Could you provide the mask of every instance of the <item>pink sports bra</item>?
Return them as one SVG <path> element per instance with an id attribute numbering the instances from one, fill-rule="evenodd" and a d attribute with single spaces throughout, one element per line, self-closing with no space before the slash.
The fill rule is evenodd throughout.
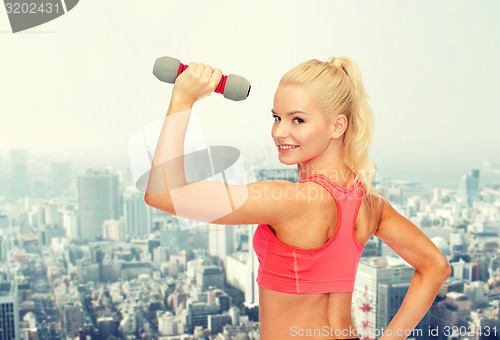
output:
<path id="1" fill-rule="evenodd" d="M 303 249 L 285 243 L 279 240 L 271 230 L 271 226 L 264 224 L 259 224 L 253 236 L 253 246 L 259 261 L 258 275 L 256 280 L 259 286 L 276 291 L 297 294 L 305 294 L 335 292 L 353 292 L 356 274 L 361 254 L 365 248 L 357 239 L 355 232 L 355 222 L 361 203 L 364 191 L 362 182 L 358 179 L 350 187 L 346 188 L 339 186 L 323 174 L 314 174 L 298 182 L 313 181 L 326 189 L 334 197 L 337 207 L 337 224 L 333 235 L 322 247 L 310 249 Z"/>

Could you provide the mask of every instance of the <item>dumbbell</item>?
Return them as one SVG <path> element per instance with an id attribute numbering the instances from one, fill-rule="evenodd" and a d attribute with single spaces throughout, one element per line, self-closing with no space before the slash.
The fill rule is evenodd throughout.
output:
<path id="1" fill-rule="evenodd" d="M 222 94 L 225 98 L 237 101 L 243 100 L 247 98 L 250 92 L 251 85 L 244 77 L 233 74 L 227 76 L 223 75 L 217 87 L 214 92 Z M 169 56 L 156 58 L 153 69 L 153 74 L 161 81 L 173 84 L 178 76 L 189 67 L 186 65 L 182 64 L 180 60 Z"/>

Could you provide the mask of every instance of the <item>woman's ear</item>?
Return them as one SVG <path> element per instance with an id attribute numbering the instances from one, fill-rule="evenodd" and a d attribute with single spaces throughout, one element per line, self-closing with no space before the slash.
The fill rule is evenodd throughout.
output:
<path id="1" fill-rule="evenodd" d="M 348 121 L 346 116 L 342 114 L 338 114 L 336 118 L 334 118 L 331 124 L 331 137 L 335 139 L 342 137 L 342 136 L 345 131 L 347 127 Z"/>

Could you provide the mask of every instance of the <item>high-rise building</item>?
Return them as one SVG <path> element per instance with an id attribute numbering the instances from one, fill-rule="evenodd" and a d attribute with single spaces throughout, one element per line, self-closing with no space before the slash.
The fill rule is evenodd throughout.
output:
<path id="1" fill-rule="evenodd" d="M 59 204 L 54 202 L 47 202 L 40 208 L 43 209 L 43 224 L 57 225 L 61 227 L 62 227 L 62 212 L 59 211 Z"/>
<path id="2" fill-rule="evenodd" d="M 228 225 L 210 225 L 208 229 L 209 247 L 209 255 L 218 257 L 219 259 L 224 260 L 226 259 L 226 256 L 234 252 L 234 226 Z"/>
<path id="3" fill-rule="evenodd" d="M 75 338 L 77 335 L 79 330 L 82 329 L 82 324 L 83 316 L 81 303 L 78 301 L 74 302 L 68 302 L 63 306 L 62 311 L 62 318 L 63 320 L 62 325 L 63 331 L 67 338 Z"/>
<path id="4" fill-rule="evenodd" d="M 382 335 L 376 332 L 385 329 L 392 318 L 399 309 L 405 296 L 414 272 L 414 268 L 410 266 L 402 259 L 386 256 L 384 257 L 374 257 L 362 258 L 359 264 L 356 278 L 353 296 L 353 320 L 358 330 L 362 327 L 365 331 L 364 338 L 369 339 L 376 339 Z M 422 320 L 415 328 L 414 333 L 410 334 L 411 338 L 420 338 L 425 339 L 427 335 L 429 316 L 426 314 Z"/>
<path id="5" fill-rule="evenodd" d="M 404 283 L 380 283 L 378 287 L 377 308 L 377 324 L 381 327 L 386 327 L 394 317 L 398 311 L 407 293 L 410 283 L 406 282 Z M 428 339 L 429 328 L 430 324 L 430 314 L 429 311 L 413 330 L 405 330 L 406 334 L 409 338 L 422 339 Z"/>
<path id="6" fill-rule="evenodd" d="M 78 216 L 76 212 L 75 211 L 71 211 L 65 210 L 63 213 L 63 227 L 65 231 L 66 238 L 69 240 L 76 240 L 80 238 L 78 228 Z"/>
<path id="7" fill-rule="evenodd" d="M 258 270 L 258 261 L 252 247 L 248 250 L 240 252 L 236 252 L 226 256 L 225 265 L 226 283 L 238 289 L 244 293 L 245 298 L 244 305 L 250 308 L 258 306 L 258 286 L 256 280 L 256 274 Z"/>
<path id="8" fill-rule="evenodd" d="M 9 151 L 10 165 L 10 194 L 14 197 L 23 197 L 29 194 L 29 180 L 27 172 L 28 152 L 26 149 L 14 149 Z"/>
<path id="9" fill-rule="evenodd" d="M 123 207 L 126 236 L 133 237 L 139 237 L 147 235 L 151 232 L 152 220 L 152 208 L 144 202 L 144 194 L 133 189 L 126 191 L 123 195 Z"/>
<path id="10" fill-rule="evenodd" d="M 15 281 L 4 281 L 0 283 L 0 340 L 19 340 L 19 311 L 17 291 L 17 285 Z"/>
<path id="11" fill-rule="evenodd" d="M 89 169 L 87 173 L 78 177 L 79 216 L 79 221 L 80 235 L 83 240 L 93 240 L 97 237 L 102 236 L 103 221 L 110 219 L 119 220 L 120 205 L 118 176 L 110 174 L 108 170 L 95 170 Z"/>
<path id="12" fill-rule="evenodd" d="M 122 221 L 118 220 L 105 220 L 103 223 L 103 239 L 107 239 L 117 241 L 115 242 L 120 242 L 124 241 L 124 226 Z"/>
<path id="13" fill-rule="evenodd" d="M 459 187 L 457 191 L 457 198 L 461 199 L 467 203 L 472 208 L 473 203 L 479 199 L 479 195 L 480 191 L 479 186 L 480 176 L 479 169 L 472 169 L 469 173 L 463 176 L 460 182 Z"/>

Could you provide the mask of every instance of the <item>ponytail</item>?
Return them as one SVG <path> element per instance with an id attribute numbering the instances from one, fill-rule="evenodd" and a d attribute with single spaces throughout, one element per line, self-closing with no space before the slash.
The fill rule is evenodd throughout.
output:
<path id="1" fill-rule="evenodd" d="M 373 161 L 369 160 L 368 153 L 374 134 L 374 121 L 371 108 L 368 103 L 368 97 L 365 91 L 358 66 L 354 61 L 346 57 L 332 57 L 326 62 L 313 59 L 302 63 L 293 68 L 282 77 L 279 84 L 314 85 L 319 88 L 319 101 L 330 120 L 341 114 L 345 115 L 349 121 L 343 136 L 344 152 L 344 162 L 356 175 L 355 180 L 358 179 L 363 183 L 365 191 L 364 199 L 372 212 L 374 212 L 372 197 L 381 200 L 387 200 L 372 185 L 373 178 L 377 169 Z"/>
<path id="2" fill-rule="evenodd" d="M 372 111 L 368 102 L 368 96 L 364 88 L 358 66 L 353 60 L 345 57 L 330 58 L 329 63 L 342 70 L 347 76 L 352 86 L 351 93 L 350 112 L 341 112 L 348 117 L 348 126 L 343 136 L 344 148 L 344 160 L 347 166 L 356 173 L 358 178 L 363 182 L 366 193 L 365 198 L 369 196 L 373 196 L 379 199 L 386 200 L 372 185 L 373 178 L 376 172 L 377 168 L 374 162 L 369 158 L 368 153 L 373 139 L 374 131 L 374 121 Z M 373 203 L 371 199 L 368 205 L 373 213 Z"/>

